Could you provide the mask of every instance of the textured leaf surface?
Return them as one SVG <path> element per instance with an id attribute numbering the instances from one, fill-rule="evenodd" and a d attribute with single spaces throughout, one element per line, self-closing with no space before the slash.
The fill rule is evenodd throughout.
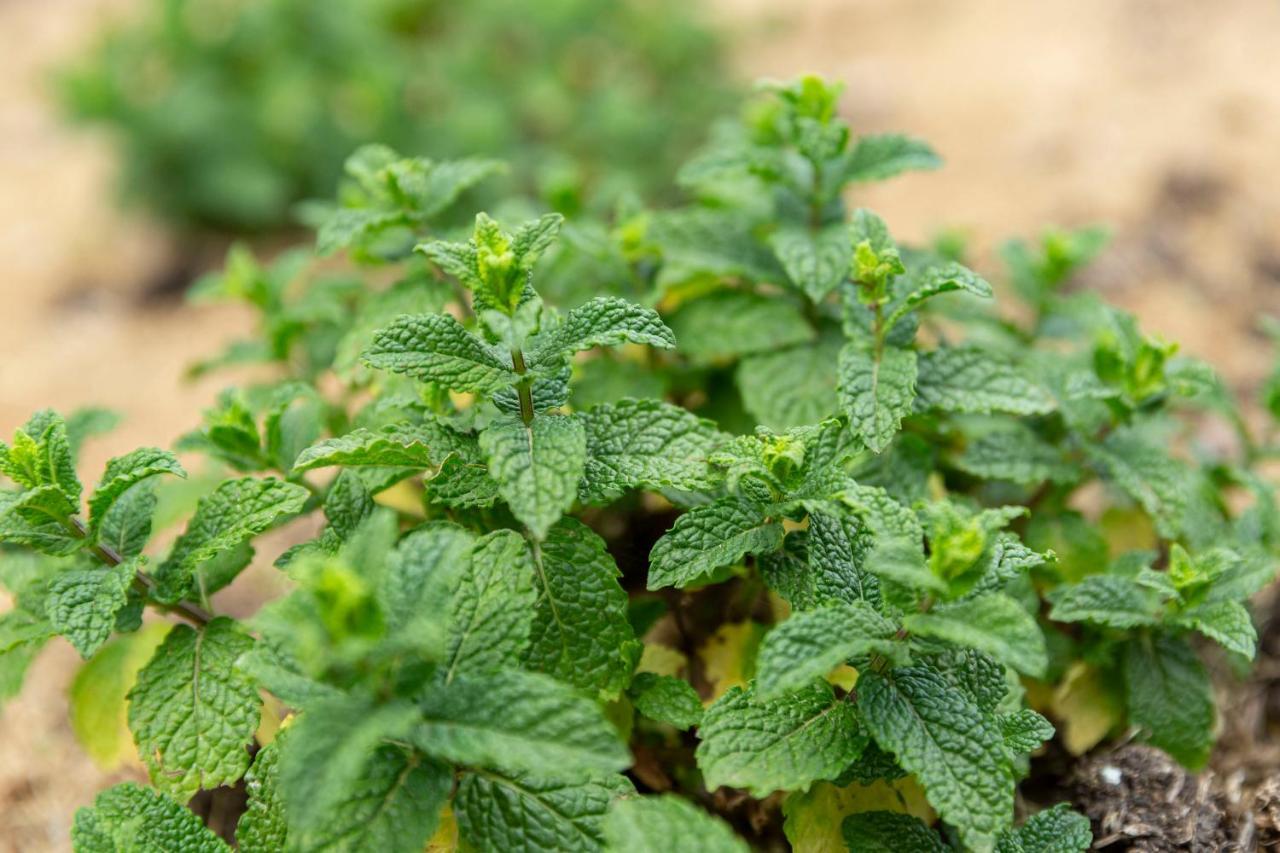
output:
<path id="1" fill-rule="evenodd" d="M 1252 660 L 1257 652 L 1258 636 L 1247 608 L 1241 602 L 1227 600 L 1205 604 L 1178 615 L 1178 623 L 1197 630 L 1229 651 Z"/>
<path id="2" fill-rule="evenodd" d="M 453 804 L 461 836 L 474 850 L 511 851 L 515 853 L 539 853 L 552 850 L 570 853 L 591 853 L 604 850 L 604 818 L 616 798 L 635 792 L 630 782 L 621 775 L 607 775 L 585 781 L 557 782 L 526 775 L 507 776 L 488 772 L 467 772 L 462 775 Z"/>
<path id="3" fill-rule="evenodd" d="M 1110 575 L 1091 575 L 1077 584 L 1059 587 L 1048 592 L 1047 597 L 1052 606 L 1050 619 L 1060 622 L 1086 622 L 1121 629 L 1157 624 L 1160 605 L 1157 594 L 1153 590 L 1135 583 L 1132 579 Z"/>
<path id="4" fill-rule="evenodd" d="M 184 853 L 227 853 L 231 849 L 182 804 L 153 789 L 142 787 L 133 783 L 123 783 L 100 793 L 92 808 L 82 808 L 76 814 L 71 834 L 73 846 L 84 853 L 114 853 L 118 851 L 137 851 L 141 853 L 159 853 L 163 851 L 180 851 Z"/>
<path id="5" fill-rule="evenodd" d="M 711 422 L 696 416 L 681 407 L 654 400 L 624 400 L 617 403 L 599 406 L 577 416 L 584 426 L 586 437 L 586 460 L 580 492 L 583 503 L 600 504 L 611 502 L 630 489 L 665 489 L 694 490 L 705 486 L 708 478 L 707 457 L 725 437 Z"/>
<path id="6" fill-rule="evenodd" d="M 1031 709 L 1021 709 L 1012 713 L 998 716 L 998 723 L 1007 749 L 1013 754 L 1025 754 L 1033 752 L 1054 735 L 1055 731 L 1054 726 L 1043 716 Z"/>
<path id="7" fill-rule="evenodd" d="M 1197 769 L 1205 763 L 1212 745 L 1215 714 L 1211 684 L 1206 670 L 1185 640 L 1164 635 L 1134 638 L 1124 645 L 1123 668 L 1130 721 L 1144 730 L 1149 741 L 1192 769 Z"/>
<path id="8" fill-rule="evenodd" d="M 516 383 L 520 377 L 513 370 L 509 356 L 471 334 L 449 314 L 429 314 L 414 316 L 403 316 L 375 335 L 372 343 L 364 355 L 364 361 L 370 366 L 405 375 L 420 381 L 433 382 L 455 391 L 491 394 Z"/>
<path id="9" fill-rule="evenodd" d="M 158 502 L 153 483 L 143 482 L 129 489 L 116 499 L 105 513 L 97 532 L 97 540 L 101 545 L 112 548 L 116 553 L 127 559 L 140 556 L 151 535 L 153 517 Z"/>
<path id="10" fill-rule="evenodd" d="M 172 629 L 149 664 L 139 672 L 136 684 L 129 694 L 128 722 L 154 785 L 185 801 L 198 790 L 236 783 L 249 766 L 248 746 L 258 726 L 261 701 L 255 684 L 234 666 L 236 659 L 253 647 L 253 640 L 228 618 L 219 617 L 198 631 L 182 624 Z"/>
<path id="11" fill-rule="evenodd" d="M 853 249 L 848 230 L 841 224 L 814 233 L 806 228 L 784 228 L 770 239 L 770 245 L 792 283 L 814 302 L 820 302 L 848 276 Z"/>
<path id="12" fill-rule="evenodd" d="M 1069 482 L 1079 476 L 1078 471 L 1068 464 L 1060 450 L 1036 436 L 1031 430 L 1019 428 L 997 430 L 980 436 L 966 446 L 963 452 L 952 460 L 954 465 L 964 472 L 986 479 L 1004 480 L 1023 485 L 1034 485 L 1047 481 L 1058 483 Z"/>
<path id="13" fill-rule="evenodd" d="M 983 413 L 1000 412 L 1023 415 L 1042 414 L 1052 411 L 1057 405 L 1048 391 L 1033 382 L 1017 367 L 1007 364 L 980 350 L 972 348 L 942 348 L 921 354 L 917 387 L 916 408 L 922 411 L 932 409 L 958 413 Z"/>
<path id="14" fill-rule="evenodd" d="M 938 833 L 913 816 L 905 813 L 882 811 L 868 811 L 847 816 L 842 824 L 842 833 L 849 850 L 859 853 L 947 853 L 952 849 L 943 842 Z"/>
<path id="15" fill-rule="evenodd" d="M 1110 434 L 1103 443 L 1089 446 L 1087 450 L 1109 479 L 1130 496 L 1153 518 L 1160 535 L 1175 539 L 1181 528 L 1190 490 L 1188 471 L 1181 462 L 1171 457 L 1165 448 L 1133 431 L 1121 430 Z"/>
<path id="16" fill-rule="evenodd" d="M 459 673 L 496 671 L 516 661 L 528 649 L 535 599 L 533 560 L 525 540 L 513 531 L 497 531 L 478 540 L 463 566 L 449 603 L 449 640 L 446 658 L 446 678 L 450 679 Z"/>
<path id="17" fill-rule="evenodd" d="M 627 619 L 627 595 L 618 583 L 620 574 L 602 539 L 587 526 L 573 519 L 565 519 L 552 528 L 544 542 L 533 546 L 536 601 L 530 609 L 533 621 L 528 651 L 523 660 L 526 666 L 588 691 L 613 698 L 625 688 L 642 649 Z"/>
<path id="18" fill-rule="evenodd" d="M 760 701 L 749 691 L 734 687 L 707 709 L 699 729 L 700 742 L 695 755 L 710 790 L 724 785 L 745 789 L 762 798 L 777 790 L 801 790 L 814 781 L 835 778 L 860 755 L 868 740 L 859 727 L 854 705 L 836 696 L 831 686 L 824 682 L 814 682 L 802 689 L 772 701 Z"/>
<path id="19" fill-rule="evenodd" d="M 295 460 L 293 468 L 296 472 L 331 466 L 385 466 L 427 469 L 438 467 L 449 455 L 462 451 L 473 439 L 433 420 L 418 424 L 395 424 L 377 431 L 360 428 L 344 436 L 324 440 L 302 451 Z"/>
<path id="20" fill-rule="evenodd" d="M 1020 828 L 1002 834 L 997 845 L 997 853 L 1082 853 L 1091 847 L 1093 839 L 1089 818 L 1072 811 L 1067 803 L 1061 803 L 1031 816 Z"/>
<path id="21" fill-rule="evenodd" d="M 48 618 L 54 629 L 68 639 L 84 659 L 88 659 L 107 641 L 115 627 L 117 613 L 127 605 L 127 592 L 133 580 L 135 569 L 131 561 L 112 568 L 75 569 L 59 573 L 50 584 L 46 605 Z"/>
<path id="22" fill-rule="evenodd" d="M 280 737 L 259 751 L 244 779 L 247 801 L 244 812 L 236 826 L 236 840 L 241 853 L 275 853 L 286 849 L 288 831 L 284 808 L 278 788 Z"/>
<path id="23" fill-rule="evenodd" d="M 917 357 L 913 350 L 887 346 L 877 355 L 859 344 L 849 344 L 841 352 L 839 362 L 839 402 L 849 419 L 851 429 L 874 452 L 882 452 L 897 434 L 902 418 L 911 412 L 916 391 Z"/>
<path id="24" fill-rule="evenodd" d="M 133 486 L 151 477 L 166 473 L 182 477 L 187 475 L 172 453 L 154 448 L 141 448 L 121 457 L 114 458 L 108 462 L 101 481 L 89 501 L 90 521 L 89 530 L 96 535 L 106 514 L 120 497 Z"/>
<path id="25" fill-rule="evenodd" d="M 719 567 L 734 564 L 745 555 L 772 552 L 781 546 L 783 533 L 782 524 L 764 517 L 764 511 L 758 506 L 734 497 L 726 497 L 708 505 L 697 507 L 679 517 L 672 528 L 654 546 L 650 554 L 648 589 L 654 590 L 669 586 L 682 587 L 700 580 Z"/>
<path id="26" fill-rule="evenodd" d="M 1000 733 L 972 701 L 929 667 L 910 667 L 892 671 L 888 676 L 865 672 L 858 682 L 859 704 L 865 724 L 878 745 L 895 755 L 900 765 L 915 775 L 926 791 L 929 802 L 947 822 L 958 828 L 967 845 L 977 850 L 991 850 L 1000 831 L 1012 821 L 1014 782 Z"/>
<path id="27" fill-rule="evenodd" d="M 897 628 L 863 600 L 851 603 L 831 605 L 794 614 L 767 634 L 758 653 L 756 691 L 761 700 L 773 698 L 785 692 L 807 686 L 850 658 L 889 644 Z"/>
<path id="28" fill-rule="evenodd" d="M 728 825 L 679 796 L 669 794 L 660 796 L 638 797 L 619 800 L 611 808 L 605 820 L 605 833 L 611 853 L 695 853 L 748 853 L 749 848 L 745 842 L 736 836 Z"/>
<path id="29" fill-rule="evenodd" d="M 1014 599 L 1001 593 L 992 593 L 936 607 L 928 613 L 910 614 L 904 620 L 904 626 L 914 634 L 940 639 L 979 650 L 1027 675 L 1042 676 L 1049 662 L 1044 637 L 1033 616 Z"/>
<path id="30" fill-rule="evenodd" d="M 696 692 L 690 684 L 682 679 L 671 675 L 660 675 L 650 672 L 642 672 L 636 674 L 628 693 L 637 711 L 652 720 L 669 724 L 681 730 L 686 730 L 699 724 L 703 715 L 703 706 Z"/>
<path id="31" fill-rule="evenodd" d="M 544 415 L 536 417 L 528 427 L 518 417 L 493 421 L 480 435 L 480 446 L 488 462 L 490 474 L 497 483 L 499 492 L 514 514 L 539 539 L 544 538 L 550 528 L 573 504 L 584 469 L 586 456 L 586 433 L 581 421 L 571 416 Z"/>
<path id="32" fill-rule="evenodd" d="M 280 518 L 300 511 L 310 494 L 304 487 L 273 479 L 242 478 L 223 482 L 208 496 L 201 499 L 186 530 L 175 543 L 168 557 L 155 573 L 158 586 L 157 597 L 166 602 L 173 602 L 192 594 L 195 588 L 195 574 L 201 564 L 216 557 L 269 528 Z"/>
<path id="33" fill-rule="evenodd" d="M 540 364 L 570 354 L 600 346 L 608 347 L 631 343 L 670 349 L 676 346 L 675 336 L 655 311 L 616 297 L 600 296 L 570 310 L 562 323 L 546 333 L 538 336 L 533 343 L 532 362 Z"/>
<path id="34" fill-rule="evenodd" d="M 797 306 L 779 299 L 741 290 L 720 290 L 683 304 L 669 320 L 678 341 L 680 352 L 695 362 L 706 363 L 729 360 L 747 354 L 768 352 L 814 339 L 815 333 Z"/>
<path id="35" fill-rule="evenodd" d="M 933 170 L 942 166 L 942 160 L 926 142 L 900 134 L 881 134 L 861 136 L 847 158 L 845 166 L 845 181 L 856 182 L 883 180 L 909 170 Z"/>
<path id="36" fill-rule="evenodd" d="M 420 703 L 426 719 L 413 734 L 413 742 L 426 752 L 454 762 L 515 773 L 533 773 L 546 778 L 573 779 L 584 773 L 618 772 L 629 764 L 629 753 L 597 705 L 576 690 L 539 674 L 510 671 L 488 676 L 460 676 L 445 688 L 429 691 Z"/>
<path id="37" fill-rule="evenodd" d="M 744 358 L 738 368 L 736 376 L 744 407 L 763 425 L 779 430 L 820 422 L 837 410 L 838 361 L 842 340 L 834 336 L 826 336 L 811 345 L 799 345 L 774 352 L 754 355 Z"/>

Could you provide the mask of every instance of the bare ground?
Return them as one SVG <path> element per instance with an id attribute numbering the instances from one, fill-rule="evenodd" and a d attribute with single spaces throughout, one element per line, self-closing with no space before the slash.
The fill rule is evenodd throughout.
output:
<path id="1" fill-rule="evenodd" d="M 944 172 L 906 177 L 865 192 L 856 200 L 881 212 L 898 234 L 918 240 L 953 226 L 965 229 L 982 259 L 1007 235 L 1032 236 L 1047 224 L 1105 223 L 1116 239 L 1091 279 L 1155 330 L 1214 362 L 1243 391 L 1252 391 L 1270 367 L 1270 354 L 1254 328 L 1260 313 L 1280 313 L 1280 135 L 1280 5 L 1255 0 L 1039 0 L 789 0 L 715 0 L 716 17 L 744 34 L 737 65 L 749 77 L 818 71 L 848 82 L 844 108 L 859 129 L 904 131 L 930 139 L 948 160 Z M 118 211 L 111 203 L 111 160 L 103 141 L 63 129 L 50 109 L 45 76 L 50 64 L 75 52 L 106 13 L 128 5 L 121 0 L 0 0 L 0 364 L 0 434 L 8 434 L 36 407 L 107 404 L 128 416 L 123 429 L 89 448 L 88 467 L 137 444 L 168 444 L 212 397 L 217 385 L 182 385 L 182 367 L 244 328 L 241 313 L 141 303 L 137 296 L 175 261 L 154 225 Z M 139 771 L 102 775 L 78 751 L 66 720 L 65 690 L 74 669 L 74 652 L 56 643 L 35 663 L 25 694 L 0 713 L 0 850 L 65 850 L 71 814 L 103 786 Z"/>

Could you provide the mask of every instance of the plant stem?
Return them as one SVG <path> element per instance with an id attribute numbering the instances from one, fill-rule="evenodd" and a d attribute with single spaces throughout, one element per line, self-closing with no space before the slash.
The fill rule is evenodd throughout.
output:
<path id="1" fill-rule="evenodd" d="M 531 383 L 526 379 L 521 381 L 517 388 L 521 418 L 526 426 L 530 425 L 534 417 L 534 411 L 531 390 Z M 522 350 L 514 347 L 511 351 L 513 366 L 516 373 L 522 376 L 526 375 L 527 369 Z"/>
<path id="2" fill-rule="evenodd" d="M 186 601 L 180 601 L 172 605 L 154 604 L 157 608 L 181 616 L 199 627 L 205 626 L 215 617 L 197 603 Z M 125 562 L 124 558 L 109 545 L 95 544 L 90 548 L 96 556 L 107 565 L 113 567 Z M 153 579 L 141 572 L 136 572 L 133 579 L 134 587 L 150 597 L 156 586 Z M 77 517 L 68 517 L 67 525 L 79 538 L 88 539 L 88 532 L 83 523 Z"/>

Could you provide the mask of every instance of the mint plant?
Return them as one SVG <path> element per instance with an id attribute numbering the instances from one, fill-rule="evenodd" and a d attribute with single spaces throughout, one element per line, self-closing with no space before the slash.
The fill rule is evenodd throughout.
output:
<path id="1" fill-rule="evenodd" d="M 311 211 L 323 263 L 298 250 L 264 264 L 241 248 L 195 295 L 243 300 L 258 310 L 259 333 L 196 369 L 262 361 L 277 378 L 225 393 L 176 447 L 216 471 L 172 546 L 150 542 L 159 484 L 186 476 L 173 453 L 148 448 L 112 461 L 86 503 L 74 447 L 98 418 L 38 414 L 0 449 L 2 576 L 16 603 L 0 620 L 0 687 L 12 694 L 37 648 L 61 634 L 87 659 L 72 713 L 108 704 L 123 718 L 153 784 L 114 786 L 78 814 L 72 836 L 78 849 L 354 849 L 649 850 L 675 843 L 701 849 L 1068 851 L 1090 846 L 1090 824 L 1065 803 L 1019 801 L 1035 752 L 1055 736 L 1074 754 L 1129 731 L 1195 768 L 1208 760 L 1216 716 L 1204 654 L 1246 665 L 1257 643 L 1246 600 L 1272 578 L 1280 517 L 1257 463 L 1271 453 L 1211 371 L 1074 285 L 1078 271 L 1103 245 L 1099 231 L 1059 232 L 1003 251 L 1018 310 L 997 313 L 992 285 L 963 264 L 963 246 L 901 247 L 875 213 L 844 207 L 849 186 L 938 162 L 925 144 L 900 136 L 855 138 L 836 112 L 838 88 L 811 77 L 777 86 L 680 174 L 696 199 L 674 211 L 621 205 L 608 220 L 525 214 L 517 227 L 482 212 L 466 230 L 454 226 L 465 193 L 495 171 L 488 160 L 433 161 L 368 146 L 349 157 L 343 197 Z M 241 622 L 217 613 L 217 597 L 258 552 L 274 561 L 290 589 Z M 241 784 L 248 802 L 232 824 L 203 823 L 184 803 Z M 284 549 L 264 534 L 306 516 L 315 535 Z M 1214 449 L 1197 440 L 1199 424 L 1222 421 L 1234 440 Z M 88 734 L 92 754 L 118 754 L 109 734 Z"/>

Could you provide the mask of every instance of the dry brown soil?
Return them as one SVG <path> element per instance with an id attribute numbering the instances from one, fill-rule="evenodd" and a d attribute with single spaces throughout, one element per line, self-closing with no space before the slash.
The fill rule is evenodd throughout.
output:
<path id="1" fill-rule="evenodd" d="M 1239 388 L 1251 391 L 1269 368 L 1268 351 L 1254 329 L 1258 315 L 1280 309 L 1280 4 L 1266 0 L 786 0 L 715 0 L 715 16 L 743 34 L 737 65 L 748 76 L 821 72 L 848 82 L 844 109 L 861 130 L 903 130 L 932 140 L 948 162 L 942 173 L 906 177 L 862 193 L 856 201 L 879 210 L 899 235 L 920 240 L 943 228 L 963 227 L 984 259 L 1006 235 L 1032 236 L 1045 224 L 1106 223 L 1117 237 L 1091 279 L 1141 316 L 1146 325 L 1215 362 Z M 136 444 L 168 444 L 210 399 L 218 384 L 182 385 L 182 367 L 244 328 L 246 318 L 234 310 L 198 310 L 137 299 L 175 260 L 158 228 L 111 205 L 111 160 L 103 141 L 63 129 L 48 104 L 46 74 L 50 64 L 75 53 L 107 13 L 129 6 L 125 0 L 0 0 L 0 434 L 9 434 L 35 407 L 107 404 L 127 415 L 123 429 L 90 447 L 87 467 Z M 0 713 L 0 851 L 66 850 L 70 815 L 100 788 L 134 769 L 106 778 L 78 753 L 67 724 L 64 695 L 75 653 L 55 643 L 34 665 L 26 693 Z"/>

